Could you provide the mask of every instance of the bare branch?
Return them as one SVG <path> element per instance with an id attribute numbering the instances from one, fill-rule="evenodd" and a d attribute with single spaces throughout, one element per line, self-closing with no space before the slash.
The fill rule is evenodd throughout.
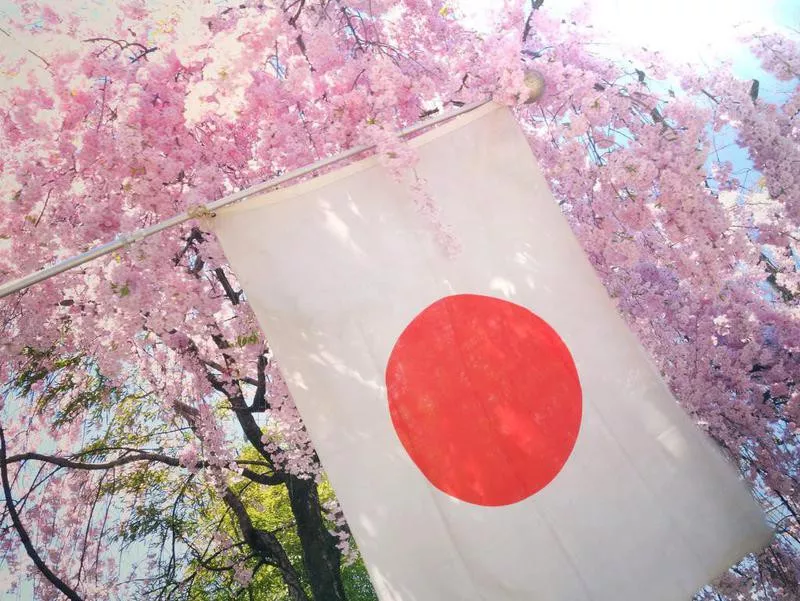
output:
<path id="1" fill-rule="evenodd" d="M 233 288 L 224 272 L 223 268 L 219 267 L 214 269 L 214 272 L 223 288 L 226 295 L 233 305 L 238 305 L 241 299 L 240 298 L 242 294 L 242 290 L 236 291 Z"/>
<path id="2" fill-rule="evenodd" d="M 147 55 L 158 50 L 158 47 L 151 47 L 149 48 L 138 42 L 129 42 L 125 40 L 117 40 L 105 37 L 96 37 L 83 40 L 85 42 L 90 43 L 105 42 L 109 44 L 106 47 L 98 53 L 98 56 L 103 54 L 110 47 L 115 45 L 119 47 L 120 53 L 133 48 L 139 50 L 129 59 L 133 63 L 143 58 L 147 59 Z"/>
<path id="3" fill-rule="evenodd" d="M 174 467 L 181 467 L 180 461 L 176 458 L 156 453 L 142 452 L 126 455 L 110 461 L 100 463 L 75 461 L 64 457 L 52 456 L 34 452 L 28 452 L 11 456 L 1 461 L 6 465 L 22 461 L 33 460 L 40 461 L 67 468 L 93 471 L 98 470 L 105 470 L 132 463 L 144 461 L 161 463 Z M 244 468 L 240 471 L 242 476 L 255 482 L 267 485 L 276 485 L 283 481 L 282 477 L 271 474 L 267 474 L 256 472 L 248 468 Z M 235 463 L 243 465 L 257 465 L 272 468 L 264 462 L 242 460 Z M 211 464 L 207 461 L 198 461 L 195 466 L 198 469 L 207 467 Z"/>

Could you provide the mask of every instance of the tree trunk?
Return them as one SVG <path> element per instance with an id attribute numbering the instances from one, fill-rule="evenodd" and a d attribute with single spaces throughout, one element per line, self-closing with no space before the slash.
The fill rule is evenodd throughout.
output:
<path id="1" fill-rule="evenodd" d="M 308 597 L 302 587 L 300 579 L 281 544 L 272 533 L 255 528 L 243 504 L 237 495 L 230 489 L 226 489 L 223 495 L 223 499 L 233 512 L 237 520 L 244 539 L 252 550 L 266 563 L 276 567 L 280 572 L 286 586 L 289 597 L 292 601 L 308 601 Z"/>
<path id="2" fill-rule="evenodd" d="M 336 545 L 337 541 L 328 531 L 323 520 L 316 483 L 310 479 L 302 479 L 276 469 L 274 474 L 281 478 L 287 486 L 290 502 L 303 552 L 304 563 L 314 601 L 346 601 L 340 570 L 340 553 Z M 245 437 L 270 464 L 274 466 L 272 459 L 261 439 L 262 432 L 246 403 L 242 394 L 231 395 L 221 389 L 227 395 Z M 262 372 L 266 364 L 259 361 L 259 367 Z M 209 373 L 209 380 L 215 385 L 214 378 Z M 222 348 L 224 344 L 216 343 Z"/>
<path id="3" fill-rule="evenodd" d="M 291 507 L 296 521 L 298 534 L 300 539 L 305 563 L 314 601 L 346 601 L 340 568 L 341 555 L 336 545 L 336 540 L 328 531 L 323 519 L 316 483 L 311 479 L 301 479 L 294 476 L 288 476 L 286 481 Z"/>

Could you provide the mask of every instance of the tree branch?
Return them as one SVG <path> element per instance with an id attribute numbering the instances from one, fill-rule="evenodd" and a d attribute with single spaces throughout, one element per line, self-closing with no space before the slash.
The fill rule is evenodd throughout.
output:
<path id="1" fill-rule="evenodd" d="M 136 48 L 140 51 L 130 58 L 131 62 L 135 62 L 142 58 L 147 59 L 147 55 L 156 51 L 159 47 L 151 47 L 149 48 L 138 42 L 129 42 L 125 40 L 115 40 L 111 38 L 103 37 L 98 37 L 82 40 L 87 43 L 107 42 L 108 46 L 100 52 L 98 56 L 104 53 L 110 46 L 116 45 L 120 48 L 120 53 L 131 48 Z"/>
<path id="2" fill-rule="evenodd" d="M 262 354 L 258 357 L 257 368 L 258 371 L 257 376 L 257 387 L 250 410 L 253 412 L 266 412 L 268 405 L 266 398 L 266 391 L 267 385 L 266 374 L 267 360 L 266 355 Z"/>
<path id="3" fill-rule="evenodd" d="M 98 470 L 105 470 L 140 461 L 158 462 L 174 467 L 181 467 L 180 461 L 176 458 L 161 454 L 146 452 L 139 452 L 121 457 L 107 462 L 97 463 L 75 461 L 64 457 L 52 456 L 34 452 L 30 452 L 11 456 L 1 461 L 5 465 L 28 460 L 36 460 L 67 468 L 93 471 Z M 243 468 L 241 472 L 242 476 L 260 484 L 271 485 L 280 484 L 284 479 L 280 476 L 256 472 L 248 468 Z M 258 465 L 272 468 L 264 462 L 242 460 L 235 463 L 242 465 Z M 207 461 L 200 461 L 195 464 L 195 468 L 205 468 L 211 464 Z"/>
<path id="4" fill-rule="evenodd" d="M 238 305 L 240 302 L 240 297 L 243 291 L 239 290 L 238 292 L 234 290 L 224 272 L 223 268 L 219 267 L 214 269 L 214 272 L 223 288 L 226 295 L 233 305 Z"/>
<path id="5" fill-rule="evenodd" d="M 212 385 L 219 391 L 226 395 L 241 427 L 245 437 L 264 459 L 273 464 L 271 456 L 261 439 L 263 434 L 262 430 L 255 420 L 250 407 L 248 407 L 240 388 L 238 393 L 232 394 L 223 387 L 217 388 L 214 381 L 213 375 L 207 372 L 207 377 Z M 212 336 L 212 338 L 220 350 L 225 349 L 227 344 L 220 336 Z"/>
<path id="6" fill-rule="evenodd" d="M 22 523 L 15 507 L 8 475 L 6 459 L 6 444 L 2 426 L 0 426 L 0 472 L 6 507 L 14 526 L 29 557 L 45 578 L 68 598 L 73 601 L 84 601 L 82 597 L 48 568 L 35 549 Z"/>
<path id="7" fill-rule="evenodd" d="M 532 19 L 535 12 L 537 10 L 543 5 L 544 0 L 531 0 L 531 11 L 527 17 L 522 36 L 523 43 L 526 41 L 531 31 L 532 23 Z"/>
<path id="8" fill-rule="evenodd" d="M 289 25 L 295 26 L 300 15 L 303 9 L 305 4 L 305 0 L 300 0 L 298 8 L 296 12 L 289 20 Z"/>

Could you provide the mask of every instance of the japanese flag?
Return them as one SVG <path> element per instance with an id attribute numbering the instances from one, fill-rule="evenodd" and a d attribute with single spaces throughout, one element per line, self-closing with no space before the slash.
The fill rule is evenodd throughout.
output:
<path id="1" fill-rule="evenodd" d="M 421 159 L 416 169 L 463 249 L 455 258 L 445 256 L 407 191 L 372 158 L 291 187 L 246 200 L 217 213 L 214 228 L 277 357 L 382 601 L 683 601 L 746 554 L 766 546 L 771 535 L 756 504 L 734 470 L 684 415 L 632 334 L 626 328 L 559 211 L 511 112 L 488 104 L 412 141 Z"/>

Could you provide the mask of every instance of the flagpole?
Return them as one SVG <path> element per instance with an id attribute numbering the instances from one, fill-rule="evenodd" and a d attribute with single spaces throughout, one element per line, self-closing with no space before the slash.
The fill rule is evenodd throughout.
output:
<path id="1" fill-rule="evenodd" d="M 374 145 L 360 145 L 336 155 L 325 158 L 244 190 L 236 192 L 204 205 L 197 206 L 149 227 L 126 234 L 120 234 L 112 241 L 18 279 L 0 285 L 0 299 L 112 252 L 192 219 L 211 214 L 216 210 L 257 194 L 271 190 L 283 184 L 317 170 L 374 148 Z M 401 130 L 400 135 L 404 137 L 471 111 L 489 102 L 484 100 L 462 106 L 455 110 L 418 123 Z"/>

